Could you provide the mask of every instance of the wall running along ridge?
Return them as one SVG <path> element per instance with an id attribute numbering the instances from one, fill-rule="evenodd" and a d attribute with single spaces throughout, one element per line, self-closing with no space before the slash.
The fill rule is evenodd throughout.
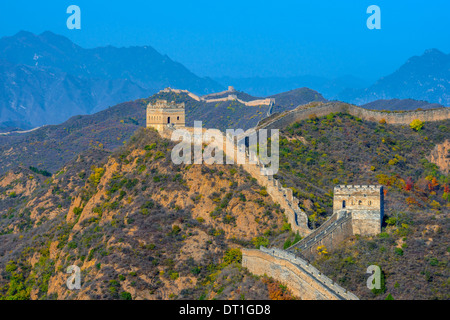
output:
<path id="1" fill-rule="evenodd" d="M 268 249 L 261 246 L 260 250 L 252 249 L 243 249 L 242 265 L 255 275 L 266 275 L 275 279 L 285 284 L 292 292 L 296 297 L 300 297 L 304 300 L 360 300 L 357 296 L 338 285 L 300 257 L 288 252 L 274 248 Z"/>
<path id="2" fill-rule="evenodd" d="M 334 208 L 334 214 L 318 229 L 311 231 L 308 226 L 307 214 L 298 207 L 299 200 L 294 197 L 291 189 L 282 187 L 278 180 L 261 174 L 263 167 L 259 164 L 249 164 L 247 155 L 246 162 L 243 166 L 245 170 L 263 186 L 274 201 L 280 204 L 293 230 L 306 237 L 296 244 L 290 247 L 287 251 L 274 248 L 269 249 L 262 247 L 258 250 L 243 249 L 242 265 L 251 272 L 258 275 L 268 275 L 286 284 L 296 296 L 306 299 L 359 299 L 355 295 L 340 287 L 298 255 L 300 251 L 303 256 L 312 259 L 317 252 L 317 247 L 322 245 L 331 249 L 351 235 L 359 233 L 373 234 L 383 216 L 383 200 L 381 196 L 379 209 L 381 213 L 376 220 L 373 215 L 375 210 L 350 210 Z M 327 103 L 323 104 L 312 103 L 304 106 L 300 106 L 293 110 L 274 115 L 261 121 L 256 129 L 279 129 L 298 121 L 308 119 L 313 115 L 318 117 L 325 116 L 331 113 L 347 113 L 364 120 L 377 122 L 384 121 L 389 124 L 409 125 L 413 120 L 418 119 L 422 121 L 438 121 L 450 119 L 450 109 L 446 108 L 420 111 L 396 112 L 382 112 L 369 110 L 344 103 Z M 208 101 L 190 93 L 186 90 L 177 90 L 168 88 L 167 90 L 180 93 L 184 92 L 197 101 Z M 234 160 L 237 151 L 235 147 L 233 155 Z M 230 100 L 230 96 L 224 99 L 219 101 Z M 369 226 L 363 225 L 367 219 Z M 221 149 L 225 152 L 222 143 Z M 340 186 L 346 188 L 353 186 Z M 362 186 L 371 188 L 375 186 Z M 271 106 L 273 101 L 268 101 Z M 225 141 L 230 138 L 226 136 Z"/>
<path id="3" fill-rule="evenodd" d="M 188 96 L 197 101 L 202 101 L 206 103 L 213 103 L 227 101 L 237 101 L 246 106 L 257 106 L 264 105 L 271 106 L 275 103 L 275 99 L 271 98 L 260 99 L 249 101 L 244 101 L 238 98 L 235 94 L 230 94 L 226 97 L 220 98 L 210 98 L 214 96 L 219 96 L 225 94 L 235 92 L 234 89 L 212 94 L 202 97 L 200 97 L 192 93 L 187 90 L 174 89 L 170 88 L 165 89 L 160 91 L 160 93 L 165 93 L 170 92 L 179 93 L 177 94 L 184 93 L 188 95 Z"/>
<path id="4" fill-rule="evenodd" d="M 263 175 L 262 173 L 264 169 L 263 165 L 260 164 L 256 157 L 253 157 L 252 162 L 256 164 L 250 164 L 250 160 L 247 153 L 245 153 L 240 155 L 245 158 L 245 164 L 242 164 L 243 168 L 262 186 L 265 187 L 267 192 L 274 202 L 279 204 L 290 224 L 293 231 L 296 232 L 298 231 L 301 236 L 305 236 L 311 232 L 308 226 L 308 218 L 305 212 L 298 207 L 299 201 L 293 194 L 292 189 L 282 187 L 280 182 L 271 176 Z M 225 136 L 223 142 L 215 144 L 221 151 L 229 157 L 234 159 L 234 163 L 237 164 L 238 154 L 240 152 L 230 137 Z M 159 134 L 165 138 L 171 139 L 172 131 L 177 128 L 174 128 L 167 127 Z M 189 128 L 185 127 L 184 130 L 188 131 L 193 138 L 194 128 Z M 226 150 L 227 140 L 229 145 L 233 145 L 234 147 L 232 152 Z M 196 144 L 203 143 L 203 141 L 198 141 L 194 139 L 193 143 Z M 208 129 L 202 128 L 202 134 L 205 135 Z"/>
<path id="5" fill-rule="evenodd" d="M 450 119 L 450 108 L 441 108 L 417 111 L 391 112 L 373 111 L 345 103 L 320 103 L 314 102 L 306 105 L 300 106 L 293 110 L 274 115 L 260 122 L 258 129 L 280 129 L 298 121 L 305 120 L 314 115 L 318 117 L 326 116 L 331 113 L 347 113 L 364 120 L 375 122 L 385 121 L 389 124 L 408 125 L 415 119 L 427 122 L 432 121 L 440 121 Z"/>

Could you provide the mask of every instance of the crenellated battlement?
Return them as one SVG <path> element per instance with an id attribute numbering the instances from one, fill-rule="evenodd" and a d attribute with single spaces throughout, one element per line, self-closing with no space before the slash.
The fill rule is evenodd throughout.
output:
<path id="1" fill-rule="evenodd" d="M 348 193 L 352 194 L 356 193 L 373 192 L 380 192 L 382 187 L 381 185 L 340 185 L 334 187 L 334 192 L 335 194 L 344 193 Z"/>
<path id="2" fill-rule="evenodd" d="M 204 96 L 200 97 L 192 93 L 187 90 L 174 89 L 169 87 L 162 90 L 158 93 L 168 93 L 172 92 L 177 94 L 184 93 L 191 97 L 193 99 L 197 101 L 201 101 L 207 103 L 212 103 L 230 101 L 236 101 L 247 106 L 256 106 L 263 105 L 272 106 L 276 103 L 274 98 L 268 98 L 260 99 L 249 101 L 244 101 L 239 99 L 235 93 L 236 91 L 234 87 L 230 86 L 227 91 L 209 94 Z M 220 96 L 224 95 L 228 95 L 220 98 L 214 98 Z"/>
<path id="3" fill-rule="evenodd" d="M 185 103 L 176 103 L 173 101 L 169 102 L 166 100 L 158 99 L 160 100 L 155 100 L 157 101 L 153 103 L 149 103 L 147 106 L 148 109 L 185 109 Z"/>

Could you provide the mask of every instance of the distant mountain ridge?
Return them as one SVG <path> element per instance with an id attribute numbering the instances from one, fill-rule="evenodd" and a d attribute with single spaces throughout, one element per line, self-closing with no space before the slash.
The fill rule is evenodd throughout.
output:
<path id="1" fill-rule="evenodd" d="M 353 76 L 345 76 L 334 79 L 329 79 L 322 77 L 304 75 L 306 76 L 288 77 L 260 77 L 238 78 L 225 77 L 215 78 L 215 80 L 223 85 L 232 85 L 241 90 L 256 96 L 271 96 L 293 90 L 297 88 L 306 87 L 319 92 L 327 99 L 335 99 L 339 93 L 348 88 L 362 89 L 371 84 L 368 80 L 361 79 Z"/>
<path id="2" fill-rule="evenodd" d="M 273 112 L 281 112 L 291 110 L 301 105 L 307 104 L 311 102 L 327 102 L 328 100 L 323 97 L 320 93 L 311 89 L 303 87 L 274 95 L 268 97 L 275 99 L 275 106 Z"/>
<path id="3" fill-rule="evenodd" d="M 26 167 L 32 166 L 54 172 L 82 151 L 91 148 L 99 148 L 103 150 L 111 151 L 122 145 L 124 141 L 128 140 L 138 128 L 146 126 L 146 105 L 159 99 L 163 99 L 179 103 L 183 102 L 186 106 L 186 126 L 193 126 L 195 120 L 202 121 L 205 128 L 232 129 L 248 129 L 257 125 L 259 121 L 265 118 L 269 109 L 268 105 L 247 106 L 237 101 L 223 101 L 210 103 L 193 99 L 185 92 L 162 91 L 146 99 L 139 99 L 114 106 L 90 115 L 77 115 L 58 125 L 49 125 L 27 133 L 0 134 L 0 175 L 20 163 Z M 325 99 L 318 93 L 305 87 L 287 93 L 276 95 L 276 101 L 273 112 L 279 112 L 291 110 L 301 104 L 316 101 L 321 101 Z M 252 100 L 255 98 L 241 91 L 233 93 L 240 97 Z"/>
<path id="4" fill-rule="evenodd" d="M 242 78 L 220 77 L 214 79 L 224 85 L 231 85 L 250 94 L 258 96 L 268 96 L 278 92 L 285 92 L 296 88 L 307 87 L 319 91 L 327 100 L 337 100 L 358 105 L 363 105 L 377 100 L 406 99 L 411 99 L 419 101 L 426 101 L 431 104 L 438 104 L 449 107 L 450 103 L 450 54 L 446 54 L 437 49 L 428 49 L 420 56 L 414 56 L 409 59 L 393 73 L 379 79 L 373 84 L 366 80 L 351 76 L 345 76 L 334 79 L 327 79 L 323 77 L 305 75 L 294 77 L 260 77 Z"/>
<path id="5" fill-rule="evenodd" d="M 198 77 L 182 65 L 159 53 L 149 46 L 124 48 L 116 48 L 111 46 L 91 49 L 85 49 L 73 43 L 67 38 L 47 31 L 39 35 L 22 31 L 11 37 L 0 38 L 0 124 L 7 123 L 9 127 L 16 126 L 25 129 L 46 124 L 55 124 L 60 123 L 77 114 L 91 114 L 118 103 L 148 96 L 167 86 L 182 87 L 199 94 L 203 94 L 223 90 L 222 86 L 210 79 Z"/>
<path id="6" fill-rule="evenodd" d="M 429 103 L 426 101 L 422 101 L 410 99 L 390 99 L 388 100 L 384 99 L 380 99 L 360 106 L 371 110 L 382 110 L 397 111 L 401 111 L 421 109 L 428 109 L 445 108 L 441 105 L 436 103 Z"/>
<path id="7" fill-rule="evenodd" d="M 426 50 L 422 56 L 415 56 L 411 58 L 397 70 L 393 73 L 380 79 L 374 84 L 365 89 L 349 89 L 344 91 L 338 95 L 338 100 L 360 105 L 381 99 L 405 99 L 424 100 L 430 103 L 435 103 L 450 107 L 450 54 L 446 54 L 436 49 Z"/>

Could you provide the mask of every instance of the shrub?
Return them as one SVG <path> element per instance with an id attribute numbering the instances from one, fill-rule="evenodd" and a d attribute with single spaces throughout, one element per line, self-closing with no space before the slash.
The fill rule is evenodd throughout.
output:
<path id="1" fill-rule="evenodd" d="M 201 272 L 201 267 L 197 266 L 195 266 L 195 267 L 191 269 L 191 273 L 194 275 L 199 275 Z"/>
<path id="2" fill-rule="evenodd" d="M 32 171 L 36 173 L 47 177 L 51 177 L 52 175 L 51 173 L 45 170 L 40 170 L 34 167 L 31 166 L 28 168 Z"/>
<path id="3" fill-rule="evenodd" d="M 386 296 L 385 300 L 394 300 L 393 296 L 389 293 L 387 297 Z"/>
<path id="4" fill-rule="evenodd" d="M 419 131 L 423 128 L 424 124 L 425 123 L 419 120 L 420 119 L 417 119 L 413 120 L 410 124 L 410 128 L 413 129 L 413 130 L 418 132 Z"/>
<path id="5" fill-rule="evenodd" d="M 283 249 L 286 249 L 290 247 L 291 245 L 291 241 L 290 239 L 286 239 L 286 240 L 283 245 Z"/>
<path id="6" fill-rule="evenodd" d="M 259 249 L 261 245 L 262 246 L 267 247 L 269 244 L 269 240 L 267 238 L 263 237 L 256 237 L 252 239 L 252 243 L 254 244 L 255 248 Z"/>
<path id="7" fill-rule="evenodd" d="M 439 262 L 437 258 L 432 258 L 429 260 L 429 264 L 432 266 L 436 266 L 440 263 Z"/>
<path id="8" fill-rule="evenodd" d="M 147 145 L 143 148 L 147 151 L 149 151 L 154 149 L 155 147 L 156 149 L 156 143 L 152 143 L 151 145 Z"/>
<path id="9" fill-rule="evenodd" d="M 325 256 L 329 253 L 328 252 L 325 246 L 323 245 L 319 246 L 317 248 L 317 253 L 321 256 Z"/>
<path id="10" fill-rule="evenodd" d="M 159 151 L 157 151 L 155 155 L 154 161 L 155 160 L 157 160 L 161 158 L 165 158 L 165 154 L 163 152 Z"/>
<path id="11" fill-rule="evenodd" d="M 223 266 L 226 266 L 233 263 L 241 263 L 242 259 L 242 253 L 240 249 L 238 248 L 232 248 L 225 252 L 225 253 L 223 257 Z"/>
<path id="12" fill-rule="evenodd" d="M 69 241 L 68 246 L 69 248 L 73 249 L 77 248 L 77 243 L 74 241 L 70 242 Z"/>
<path id="13" fill-rule="evenodd" d="M 94 171 L 89 178 L 90 183 L 95 187 L 99 184 L 100 180 L 103 175 L 105 171 L 103 168 L 98 168 L 94 167 L 93 170 Z"/>
<path id="14" fill-rule="evenodd" d="M 273 279 L 263 279 L 263 283 L 267 284 L 267 288 L 269 293 L 269 298 L 272 300 L 293 300 L 293 296 L 291 292 L 287 289 L 287 286 L 281 284 L 272 280 Z"/>
<path id="15" fill-rule="evenodd" d="M 172 228 L 172 234 L 175 235 L 181 232 L 181 229 L 178 225 L 174 225 Z"/>
<path id="16" fill-rule="evenodd" d="M 300 241 L 300 240 L 303 238 L 299 235 L 298 230 L 292 243 L 293 244 L 294 244 Z"/>
<path id="17" fill-rule="evenodd" d="M 13 262 L 12 260 L 8 262 L 5 269 L 6 272 L 10 273 L 14 272 L 17 268 L 17 266 L 14 261 Z"/>
<path id="18" fill-rule="evenodd" d="M 125 291 L 121 292 L 120 296 L 121 300 L 132 300 L 132 297 L 130 293 Z"/>

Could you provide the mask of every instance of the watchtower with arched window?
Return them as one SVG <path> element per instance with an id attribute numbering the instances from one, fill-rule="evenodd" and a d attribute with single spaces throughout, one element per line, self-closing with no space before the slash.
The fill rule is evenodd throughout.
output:
<path id="1" fill-rule="evenodd" d="M 352 217 L 352 222 L 353 234 L 368 235 L 374 235 L 381 232 L 381 225 L 384 214 L 384 210 L 383 187 L 379 185 L 341 185 L 335 187 L 334 190 L 333 211 L 338 212 L 344 210 L 351 213 Z"/>
<path id="2" fill-rule="evenodd" d="M 185 104 L 183 103 L 178 104 L 174 102 L 168 102 L 165 100 L 158 100 L 153 103 L 149 103 L 147 107 L 147 127 L 152 127 L 160 131 L 167 127 L 185 127 Z"/>

